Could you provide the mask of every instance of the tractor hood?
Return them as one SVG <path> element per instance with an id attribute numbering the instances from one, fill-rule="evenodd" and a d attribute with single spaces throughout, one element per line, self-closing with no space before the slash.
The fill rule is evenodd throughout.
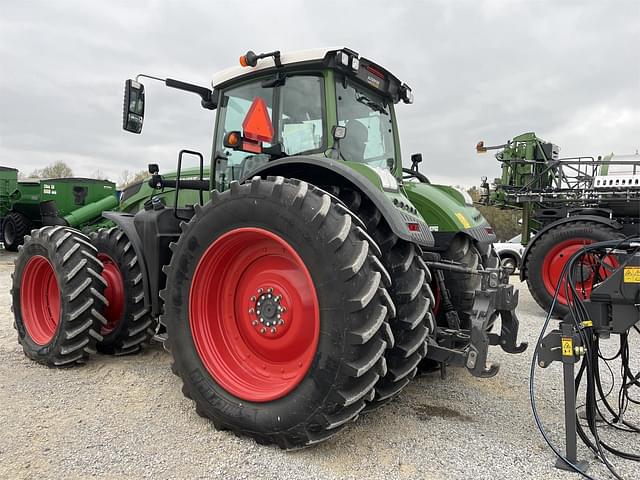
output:
<path id="1" fill-rule="evenodd" d="M 496 240 L 493 230 L 481 213 L 475 206 L 469 205 L 462 193 L 453 187 L 413 182 L 407 182 L 402 186 L 411 202 L 428 222 L 436 241 L 438 247 L 438 238 L 448 238 L 462 231 L 482 243 L 491 243 Z"/>

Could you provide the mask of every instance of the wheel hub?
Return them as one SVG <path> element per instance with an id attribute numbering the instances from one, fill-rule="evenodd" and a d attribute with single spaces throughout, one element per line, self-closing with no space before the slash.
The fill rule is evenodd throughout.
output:
<path id="1" fill-rule="evenodd" d="M 286 307 L 283 303 L 283 296 L 272 287 L 258 288 L 256 295 L 250 297 L 249 302 L 251 306 L 249 309 L 250 318 L 252 319 L 251 323 L 255 330 L 267 338 L 279 338 L 287 331 L 288 325 L 285 319 Z"/>

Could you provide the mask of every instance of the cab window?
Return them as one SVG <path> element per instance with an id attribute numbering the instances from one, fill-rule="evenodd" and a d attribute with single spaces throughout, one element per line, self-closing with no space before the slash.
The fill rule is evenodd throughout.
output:
<path id="1" fill-rule="evenodd" d="M 227 149 L 222 145 L 225 134 L 232 131 L 242 131 L 242 124 L 254 99 L 259 96 L 265 101 L 275 132 L 273 143 L 263 143 L 263 148 L 279 144 L 284 155 L 310 154 L 324 151 L 326 144 L 326 138 L 323 115 L 323 80 L 321 76 L 311 75 L 298 75 L 287 77 L 283 86 L 264 88 L 262 79 L 225 91 L 219 105 L 218 131 L 216 133 L 216 151 L 223 152 L 227 158 L 227 179 L 232 180 L 241 178 L 271 159 L 271 155 L 263 153 L 259 154 L 237 150 Z"/>

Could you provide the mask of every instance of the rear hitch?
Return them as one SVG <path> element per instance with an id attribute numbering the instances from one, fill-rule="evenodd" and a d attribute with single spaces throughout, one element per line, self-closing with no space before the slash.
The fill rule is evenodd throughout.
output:
<path id="1" fill-rule="evenodd" d="M 499 370 L 499 364 L 487 362 L 489 346 L 498 345 L 507 353 L 515 354 L 524 352 L 528 348 L 528 343 L 518 343 L 517 339 L 519 323 L 515 310 L 519 299 L 518 291 L 508 284 L 508 274 L 501 268 L 477 270 L 449 262 L 427 261 L 428 266 L 434 271 L 436 279 L 440 283 L 443 270 L 451 270 L 480 275 L 482 276 L 480 288 L 476 290 L 472 316 L 463 328 L 451 328 L 461 324 L 456 311 L 446 311 L 447 327 L 438 327 L 434 338 L 430 339 L 427 357 L 438 362 L 456 366 L 464 366 L 474 377 L 489 378 L 495 376 Z M 491 333 L 492 329 L 499 315 L 501 322 L 500 333 Z M 448 290 L 441 288 L 444 304 L 450 303 Z M 453 313 L 455 320 L 450 318 Z"/>

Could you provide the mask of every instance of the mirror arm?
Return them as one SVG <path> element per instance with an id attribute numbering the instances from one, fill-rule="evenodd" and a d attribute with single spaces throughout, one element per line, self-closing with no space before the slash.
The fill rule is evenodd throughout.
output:
<path id="1" fill-rule="evenodd" d="M 144 74 L 138 74 L 136 77 L 136 82 L 141 77 L 147 78 L 163 82 L 168 87 L 169 87 L 197 94 L 201 97 L 201 104 L 203 108 L 213 110 L 217 108 L 217 101 L 215 92 L 208 88 L 197 85 L 168 78 L 165 79 L 150 75 Z"/>
<path id="2" fill-rule="evenodd" d="M 200 96 L 202 100 L 201 103 L 204 108 L 212 110 L 216 108 L 217 104 L 213 97 L 213 92 L 211 89 L 197 85 L 168 78 L 164 80 L 166 86 L 193 93 L 195 93 Z"/>

